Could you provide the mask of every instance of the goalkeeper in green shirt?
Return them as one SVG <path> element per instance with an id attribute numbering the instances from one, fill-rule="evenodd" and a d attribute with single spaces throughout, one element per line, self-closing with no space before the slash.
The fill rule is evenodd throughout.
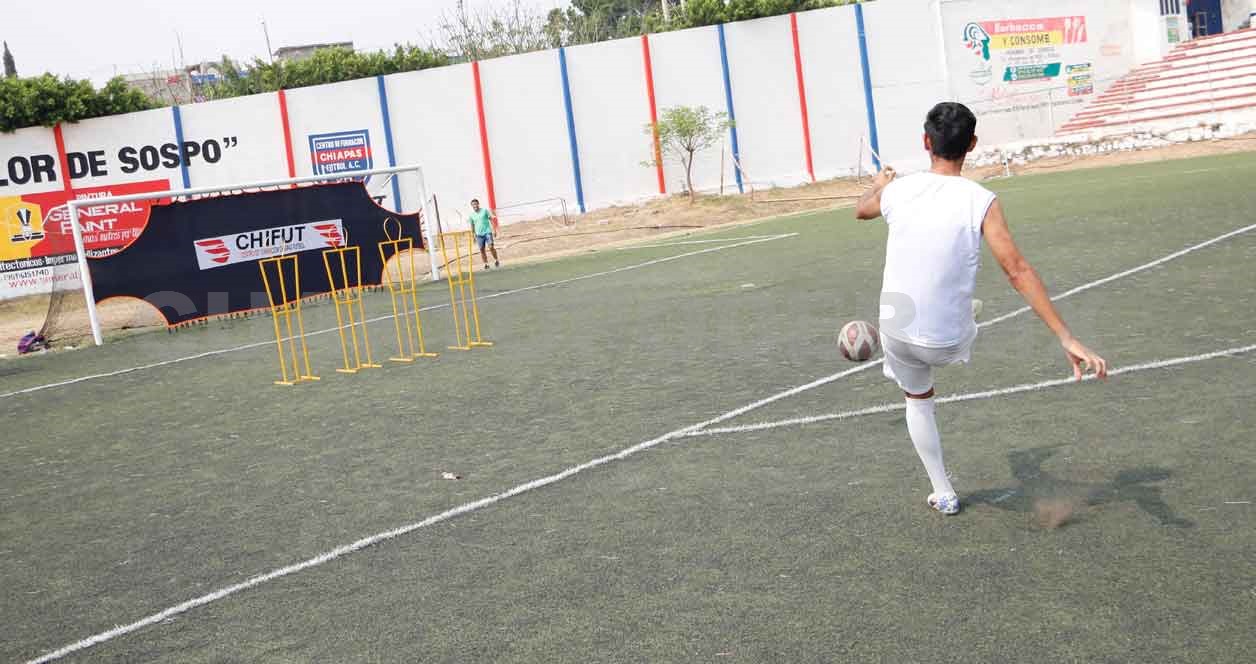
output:
<path id="1" fill-rule="evenodd" d="M 479 199 L 472 199 L 470 203 L 472 210 L 469 220 L 475 237 L 476 244 L 481 254 L 485 269 L 490 269 L 486 250 L 491 251 L 494 261 L 494 266 L 500 267 L 500 263 L 494 243 L 493 228 L 493 221 L 495 216 L 489 209 L 481 209 Z"/>

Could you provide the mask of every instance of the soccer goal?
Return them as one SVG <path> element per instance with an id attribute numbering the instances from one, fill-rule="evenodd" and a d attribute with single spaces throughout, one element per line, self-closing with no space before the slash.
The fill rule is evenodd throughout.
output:
<path id="1" fill-rule="evenodd" d="M 320 261 L 318 249 L 361 243 L 374 256 L 376 243 L 392 237 L 400 226 L 427 250 L 431 280 L 440 280 L 440 267 L 432 249 L 437 245 L 432 201 L 419 165 L 407 165 L 343 173 L 121 195 L 97 195 L 73 199 L 64 207 L 72 234 L 78 280 L 64 279 L 53 285 L 43 329 L 49 331 L 88 327 L 95 346 L 103 344 L 103 330 L 134 326 L 129 319 L 135 314 L 115 304 L 124 298 L 152 319 L 155 314 L 167 327 L 263 308 L 257 301 L 257 261 L 273 256 L 298 254 Z M 106 211 L 144 215 L 126 246 L 102 251 L 99 240 L 112 230 L 93 221 Z M 102 316 L 102 302 L 121 312 Z M 390 197 L 397 211 L 382 206 Z M 316 283 L 309 292 L 321 292 Z"/>

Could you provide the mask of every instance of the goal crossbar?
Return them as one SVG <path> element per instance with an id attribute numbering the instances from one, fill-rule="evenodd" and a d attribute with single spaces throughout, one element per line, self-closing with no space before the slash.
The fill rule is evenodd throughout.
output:
<path id="1" fill-rule="evenodd" d="M 95 300 L 90 271 L 88 265 L 83 234 L 79 221 L 79 208 L 84 206 L 192 196 L 207 194 L 315 183 L 321 183 L 377 175 L 395 175 L 399 173 L 414 172 L 417 177 L 423 219 L 427 221 L 426 240 L 431 268 L 431 280 L 439 280 L 438 262 L 432 249 L 435 241 L 435 223 L 429 208 L 430 198 L 425 182 L 421 165 L 414 164 L 363 170 L 347 171 L 330 176 L 326 174 L 291 178 L 181 189 L 85 199 L 76 199 L 66 202 L 86 306 L 94 344 L 98 346 L 103 345 L 103 336 Z"/>

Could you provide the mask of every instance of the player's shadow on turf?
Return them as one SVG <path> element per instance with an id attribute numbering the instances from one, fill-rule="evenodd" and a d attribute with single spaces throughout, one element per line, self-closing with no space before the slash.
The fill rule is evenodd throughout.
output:
<path id="1" fill-rule="evenodd" d="M 1057 452 L 1058 445 L 1011 451 L 1008 455 L 1012 473 L 1021 486 L 979 491 L 963 497 L 966 503 L 973 504 L 985 504 L 1009 511 L 1033 513 L 1036 501 L 1073 501 L 1088 507 L 1101 506 L 1109 503 L 1131 501 L 1165 526 L 1189 528 L 1196 524 L 1179 516 L 1164 499 L 1160 487 L 1153 484 L 1168 479 L 1172 474 L 1165 468 L 1145 467 L 1119 471 L 1112 480 L 1103 482 L 1090 482 L 1058 478 L 1042 468 L 1043 463 Z"/>

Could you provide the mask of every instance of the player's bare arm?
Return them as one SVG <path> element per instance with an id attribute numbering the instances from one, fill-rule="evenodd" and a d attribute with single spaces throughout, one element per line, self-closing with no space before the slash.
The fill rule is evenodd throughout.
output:
<path id="1" fill-rule="evenodd" d="M 983 233 L 986 241 L 1012 286 L 1016 289 L 1039 317 L 1058 338 L 1073 368 L 1075 378 L 1080 380 L 1085 371 L 1093 371 L 1098 378 L 1106 379 L 1108 367 L 1105 360 L 1074 337 L 1052 302 L 1044 284 L 1036 271 L 1020 251 L 1012 237 L 999 201 L 995 200 L 988 211 L 983 222 Z"/>
<path id="2" fill-rule="evenodd" d="M 872 182 L 872 187 L 861 196 L 856 205 L 856 218 L 860 220 L 873 220 L 882 216 L 881 205 L 881 195 L 885 187 L 896 178 L 896 173 L 892 167 L 886 166 L 875 176 Z"/>

